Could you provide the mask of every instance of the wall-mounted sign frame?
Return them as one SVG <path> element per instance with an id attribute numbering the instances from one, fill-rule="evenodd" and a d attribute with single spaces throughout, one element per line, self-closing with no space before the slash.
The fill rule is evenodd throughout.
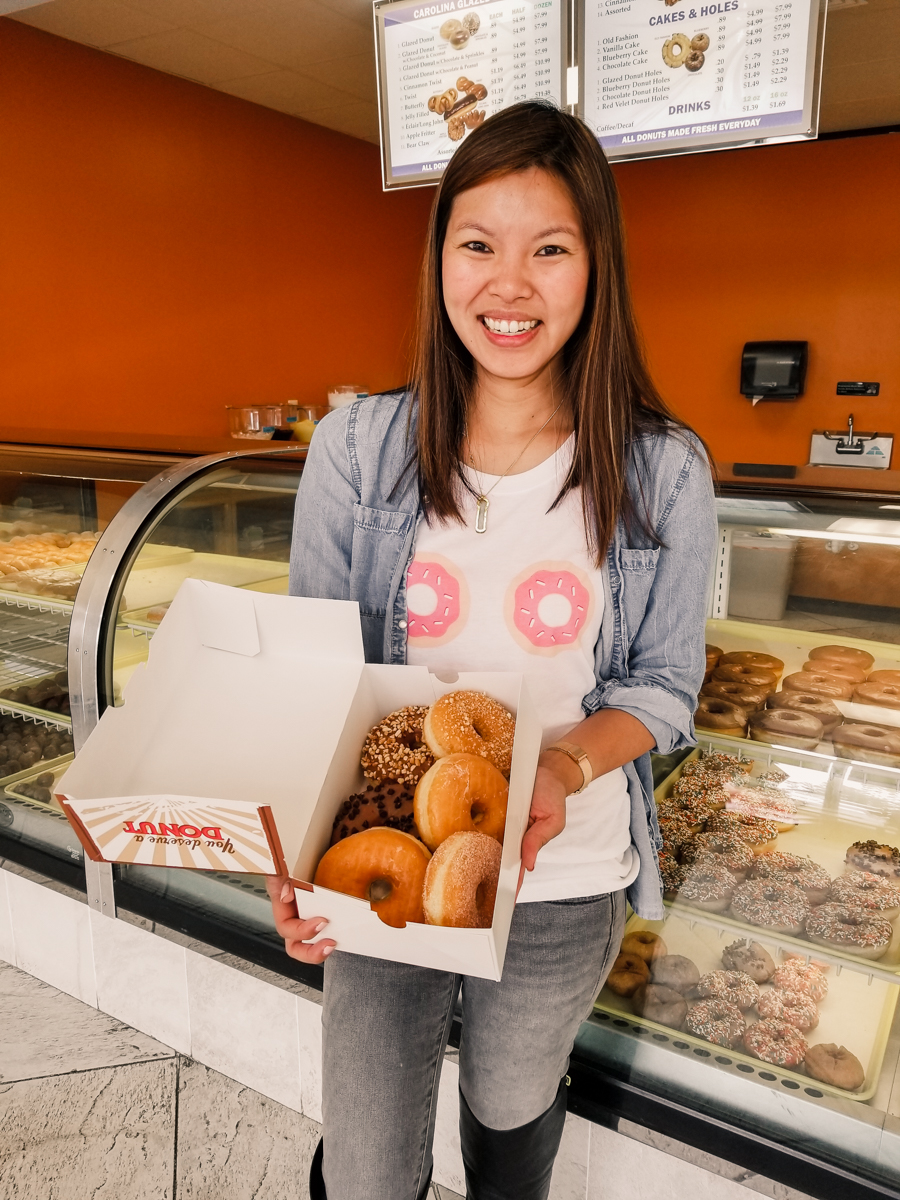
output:
<path id="1" fill-rule="evenodd" d="M 456 148 L 484 118 L 520 100 L 545 97 L 559 104 L 565 103 L 566 70 L 569 56 L 569 0 L 375 0 L 374 12 L 383 180 L 385 189 L 436 184 Z"/>

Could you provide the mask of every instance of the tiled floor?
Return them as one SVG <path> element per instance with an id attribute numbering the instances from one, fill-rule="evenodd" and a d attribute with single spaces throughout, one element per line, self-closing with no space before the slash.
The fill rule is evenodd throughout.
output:
<path id="1" fill-rule="evenodd" d="M 881 621 L 871 621 L 860 618 L 792 610 L 788 610 L 783 619 L 770 621 L 754 618 L 754 623 L 763 626 L 800 630 L 815 633 L 819 632 L 886 643 L 900 643 L 900 623 Z"/>

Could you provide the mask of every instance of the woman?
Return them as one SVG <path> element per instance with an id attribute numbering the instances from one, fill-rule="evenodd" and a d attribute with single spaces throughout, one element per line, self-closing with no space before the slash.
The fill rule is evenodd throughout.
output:
<path id="1" fill-rule="evenodd" d="M 411 390 L 366 400 L 328 417 L 316 430 L 298 496 L 291 578 L 292 594 L 359 601 L 367 660 L 428 665 L 432 670 L 522 670 L 538 706 L 545 733 L 522 852 L 523 875 L 500 983 L 340 953 L 318 917 L 297 913 L 290 889 L 270 881 L 276 924 L 289 954 L 303 962 L 326 962 L 324 1002 L 324 1180 L 329 1200 L 415 1200 L 427 1190 L 440 1066 L 461 986 L 460 1102 L 462 1146 L 469 1200 L 539 1200 L 546 1197 L 565 1116 L 564 1080 L 573 1040 L 618 952 L 628 897 L 639 915 L 662 917 L 649 751 L 669 752 L 692 743 L 692 714 L 705 667 L 704 608 L 715 526 L 709 468 L 697 438 L 676 421 L 653 386 L 643 361 L 628 293 L 621 224 L 613 177 L 596 140 L 581 122 L 543 103 L 523 103 L 500 112 L 467 138 L 448 164 L 432 210 L 421 280 L 414 379 Z M 455 578 L 462 602 L 445 614 L 427 583 L 435 567 Z"/>

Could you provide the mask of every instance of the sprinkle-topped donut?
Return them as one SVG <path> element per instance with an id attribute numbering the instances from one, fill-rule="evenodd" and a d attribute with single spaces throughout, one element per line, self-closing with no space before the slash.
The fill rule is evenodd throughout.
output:
<path id="1" fill-rule="evenodd" d="M 664 850 L 659 852 L 659 866 L 663 887 L 664 896 L 671 899 L 678 894 L 685 878 L 686 872 L 685 868 L 681 866 L 672 854 Z"/>
<path id="2" fill-rule="evenodd" d="M 808 994 L 798 991 L 773 989 L 759 996 L 757 1007 L 761 1019 L 784 1022 L 793 1026 L 802 1033 L 815 1028 L 820 1020 L 816 1004 Z"/>
<path id="3" fill-rule="evenodd" d="M 808 1048 L 808 1044 L 795 1027 L 783 1021 L 764 1020 L 747 1027 L 743 1037 L 744 1045 L 749 1053 L 764 1062 L 783 1067 L 793 1067 L 799 1065 L 805 1058 Z"/>
<path id="4" fill-rule="evenodd" d="M 744 1032 L 744 1021 L 740 1010 L 733 1004 L 723 999 L 715 998 L 700 1002 L 692 1007 L 685 1018 L 684 1027 L 686 1031 L 703 1040 L 728 1048 L 733 1048 L 740 1040 Z"/>
<path id="5" fill-rule="evenodd" d="M 787 960 L 778 967 L 772 978 L 773 987 L 779 989 L 804 992 L 816 1003 L 822 1002 L 828 992 L 828 982 L 821 970 L 812 964 L 807 964 L 803 960 L 791 958 Z"/>
<path id="6" fill-rule="evenodd" d="M 696 907 L 709 911 L 725 911 L 731 903 L 738 882 L 725 867 L 708 857 L 701 862 L 689 868 L 680 891 L 680 899 Z"/>
<path id="7" fill-rule="evenodd" d="M 363 746 L 361 764 L 365 776 L 377 784 L 390 779 L 413 787 L 434 762 L 434 756 L 423 740 L 423 724 L 429 708 L 422 706 L 407 706 L 390 714 L 370 731 Z"/>
<path id="8" fill-rule="evenodd" d="M 792 883 L 765 879 L 753 879 L 741 885 L 735 893 L 732 904 L 733 915 L 751 924 L 785 934 L 795 935 L 801 932 L 810 912 L 810 905 L 805 893 Z"/>
<path id="9" fill-rule="evenodd" d="M 693 839 L 695 826 L 679 812 L 664 816 L 661 812 L 659 818 L 659 825 L 666 849 L 673 853 L 677 853 L 681 847 L 686 845 Z"/>
<path id="10" fill-rule="evenodd" d="M 877 913 L 889 920 L 900 914 L 900 888 L 883 877 L 870 872 L 855 871 L 834 880 L 830 890 L 830 899 L 836 903 L 860 907 Z"/>
<path id="11" fill-rule="evenodd" d="M 700 761 L 700 765 L 704 770 L 721 772 L 733 778 L 748 774 L 752 768 L 752 760 L 747 759 L 740 755 L 731 754 L 723 751 L 711 751 L 704 753 Z"/>
<path id="12" fill-rule="evenodd" d="M 505 775 L 509 776 L 515 730 L 515 719 L 499 702 L 479 691 L 461 690 L 445 694 L 429 708 L 424 720 L 423 735 L 428 748 L 436 759 L 455 753 L 473 754 L 487 759 Z"/>
<path id="13" fill-rule="evenodd" d="M 741 1010 L 748 1009 L 756 1005 L 760 997 L 759 987 L 747 973 L 734 970 L 718 970 L 702 975 L 696 987 L 697 994 L 703 998 L 717 998 L 726 1000 Z"/>
<path id="14" fill-rule="evenodd" d="M 832 887 L 831 877 L 825 869 L 808 857 L 777 852 L 755 858 L 753 874 L 758 878 L 762 878 L 792 882 L 804 891 L 811 905 L 823 904 L 827 898 Z"/>
<path id="15" fill-rule="evenodd" d="M 757 854 L 764 853 L 774 845 L 778 835 L 778 830 L 774 823 L 760 817 L 740 812 L 725 811 L 714 814 L 707 822 L 707 832 L 729 832 L 734 833 L 750 845 Z"/>
<path id="16" fill-rule="evenodd" d="M 777 787 L 755 781 L 742 785 L 730 782 L 727 787 L 729 797 L 728 804 L 729 811 L 763 819 L 774 823 L 777 832 L 785 832 L 796 824 L 796 806 L 791 797 Z"/>
<path id="17" fill-rule="evenodd" d="M 810 941 L 844 950 L 859 956 L 869 958 L 880 958 L 886 951 L 893 935 L 893 927 L 889 921 L 875 914 L 857 907 L 829 903 L 812 910 L 807 920 L 806 935 Z"/>
<path id="18" fill-rule="evenodd" d="M 738 835 L 725 831 L 714 831 L 697 835 L 683 847 L 681 858 L 682 862 L 689 865 L 701 861 L 708 855 L 719 861 L 737 878 L 746 877 L 757 857 L 750 846 Z"/>

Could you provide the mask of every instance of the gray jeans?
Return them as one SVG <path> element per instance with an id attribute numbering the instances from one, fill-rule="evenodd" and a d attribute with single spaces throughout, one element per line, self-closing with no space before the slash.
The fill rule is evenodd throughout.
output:
<path id="1" fill-rule="evenodd" d="M 513 1130 L 534 1120 L 553 1103 L 581 1022 L 586 1018 L 619 950 L 627 905 L 622 891 L 592 897 L 516 905 L 501 982 L 494 982 L 335 951 L 326 962 L 323 1022 L 323 1096 L 324 1176 L 329 1200 L 415 1200 L 430 1173 L 439 1077 L 457 998 L 462 984 L 462 1040 L 460 1050 L 460 1089 L 477 1121 L 493 1130 Z M 510 1196 L 516 1196 L 515 1181 L 510 1179 Z"/>

